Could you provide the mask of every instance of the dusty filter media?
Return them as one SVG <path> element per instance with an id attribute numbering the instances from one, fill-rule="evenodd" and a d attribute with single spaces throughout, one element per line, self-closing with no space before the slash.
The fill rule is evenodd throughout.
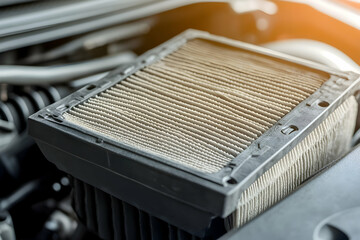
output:
<path id="1" fill-rule="evenodd" d="M 254 53 L 204 40 L 191 40 L 174 52 L 156 63 L 144 68 L 107 90 L 79 105 L 64 114 L 65 119 L 75 124 L 94 131 L 120 142 L 156 155 L 170 161 L 182 164 L 202 172 L 214 173 L 220 170 L 281 118 L 318 89 L 326 81 L 329 76 Z"/>

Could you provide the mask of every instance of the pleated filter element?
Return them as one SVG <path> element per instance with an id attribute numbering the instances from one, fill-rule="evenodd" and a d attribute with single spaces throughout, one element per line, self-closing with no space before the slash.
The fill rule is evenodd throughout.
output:
<path id="1" fill-rule="evenodd" d="M 268 57 L 200 39 L 196 39 L 188 42 L 179 49 L 156 63 L 144 68 L 107 90 L 79 105 L 64 114 L 65 119 L 75 124 L 104 135 L 115 140 L 203 172 L 211 173 L 219 171 L 235 157 L 244 150 L 256 139 L 296 106 L 317 90 L 328 78 L 327 74 L 307 70 Z"/>

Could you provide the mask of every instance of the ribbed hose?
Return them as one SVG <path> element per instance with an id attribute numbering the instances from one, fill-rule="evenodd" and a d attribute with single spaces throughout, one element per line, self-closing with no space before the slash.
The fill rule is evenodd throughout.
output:
<path id="1" fill-rule="evenodd" d="M 58 101 L 63 97 L 67 95 L 70 91 L 65 88 L 48 86 L 46 87 L 40 87 L 28 89 L 24 89 L 15 93 L 9 94 L 7 102 L 0 102 L 0 119 L 14 124 L 16 129 L 18 133 L 22 133 L 27 127 L 27 118 L 32 114 L 54 102 Z"/>

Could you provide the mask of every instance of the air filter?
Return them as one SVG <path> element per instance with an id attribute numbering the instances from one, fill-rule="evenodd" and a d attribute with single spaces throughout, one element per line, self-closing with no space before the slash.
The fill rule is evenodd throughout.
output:
<path id="1" fill-rule="evenodd" d="M 299 68 L 287 67 L 287 74 L 283 73 L 284 64 L 267 58 L 222 46 L 203 40 L 196 39 L 190 41 L 175 52 L 167 56 L 160 61 L 138 71 L 111 88 L 64 114 L 65 120 L 111 138 L 127 145 L 141 149 L 170 161 L 181 164 L 202 172 L 212 173 L 220 170 L 298 104 L 304 100 L 323 84 L 327 76 L 312 72 L 304 72 L 299 76 Z"/>
<path id="2" fill-rule="evenodd" d="M 88 226 L 105 238 L 116 238 L 121 235 L 130 238 L 138 238 L 132 233 L 137 232 L 159 239 L 156 228 L 164 231 L 164 239 L 172 235 L 174 227 L 199 237 L 209 237 L 216 219 L 222 218 L 228 228 L 240 226 L 285 196 L 324 166 L 346 152 L 349 148 L 356 117 L 357 103 L 353 95 L 359 87 L 359 76 L 354 73 L 342 73 L 319 65 L 254 46 L 196 31 L 190 30 L 141 56 L 134 65 L 119 69 L 96 83 L 84 88 L 30 117 L 30 133 L 36 140 L 47 158 L 75 178 L 75 209 Z M 106 214 L 113 227 L 106 227 L 103 220 Z M 123 222 L 122 227 L 116 227 L 118 222 Z M 149 226 L 143 222 L 150 218 Z M 82 204 L 93 207 L 81 208 Z"/>

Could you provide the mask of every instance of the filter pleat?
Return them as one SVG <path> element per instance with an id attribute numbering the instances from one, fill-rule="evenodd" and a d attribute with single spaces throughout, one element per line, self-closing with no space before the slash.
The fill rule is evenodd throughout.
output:
<path id="1" fill-rule="evenodd" d="M 155 63 L 140 70 L 114 86 L 63 114 L 66 120 L 116 140 L 122 143 L 145 151 L 171 161 L 179 163 L 202 172 L 217 172 L 248 147 L 251 143 L 315 91 L 328 79 L 327 75 L 264 56 L 208 41 L 196 39 L 188 42 L 174 52 Z"/>

